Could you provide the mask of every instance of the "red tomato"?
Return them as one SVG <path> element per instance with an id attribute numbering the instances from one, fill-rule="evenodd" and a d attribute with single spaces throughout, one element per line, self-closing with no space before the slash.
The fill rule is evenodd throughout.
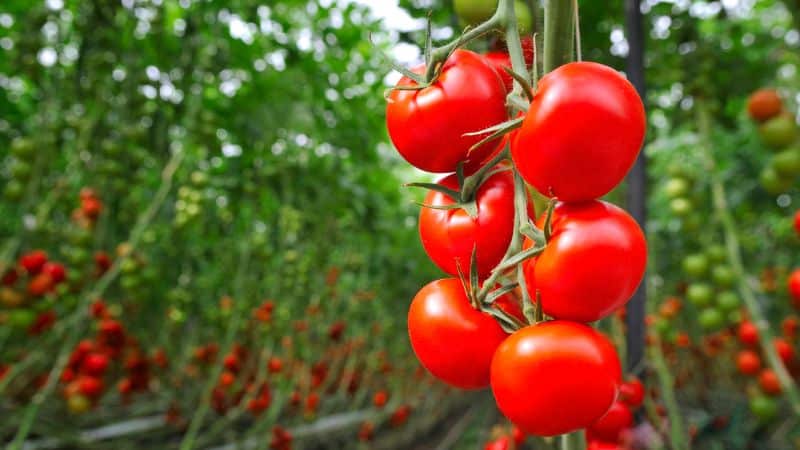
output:
<path id="1" fill-rule="evenodd" d="M 438 267 L 452 276 L 458 276 L 458 264 L 464 274 L 469 274 L 472 251 L 476 246 L 478 271 L 480 277 L 485 278 L 502 259 L 512 238 L 515 216 L 513 175 L 510 170 L 491 175 L 476 191 L 478 215 L 474 220 L 462 209 L 445 210 L 423 207 L 420 213 L 419 228 L 421 240 L 427 254 Z M 448 195 L 431 190 L 425 198 L 425 204 L 436 206 L 452 205 L 455 201 Z M 440 185 L 457 190 L 458 184 L 456 175 L 450 175 L 439 182 Z M 528 213 L 533 216 L 532 206 Z"/>
<path id="2" fill-rule="evenodd" d="M 34 250 L 21 256 L 18 263 L 30 274 L 38 274 L 42 269 L 44 265 L 48 260 L 47 254 L 41 250 Z"/>
<path id="3" fill-rule="evenodd" d="M 550 436 L 567 433 L 589 426 L 605 414 L 614 402 L 621 379 L 621 369 L 618 356 L 611 342 L 599 332 L 585 325 L 573 322 L 556 320 L 525 327 L 514 333 L 502 343 L 496 352 L 491 365 L 491 385 L 499 410 L 525 433 L 542 436 Z"/>
<path id="4" fill-rule="evenodd" d="M 595 199 L 605 195 L 620 183 L 633 164 L 642 146 L 646 125 L 643 105 L 634 87 L 616 71 L 604 65 L 590 62 L 577 62 L 564 65 L 542 77 L 530 108 L 516 138 L 511 145 L 512 157 L 521 175 L 542 194 L 571 202 Z"/>
<path id="5" fill-rule="evenodd" d="M 739 372 L 745 375 L 755 375 L 761 369 L 761 360 L 757 353 L 751 350 L 742 350 L 737 355 L 736 362 Z"/>
<path id="6" fill-rule="evenodd" d="M 35 297 L 39 297 L 44 295 L 48 292 L 54 287 L 54 283 L 52 279 L 48 274 L 44 273 L 39 273 L 33 277 L 28 284 L 27 290 L 30 295 Z"/>
<path id="7" fill-rule="evenodd" d="M 747 109 L 748 113 L 752 119 L 758 122 L 763 122 L 779 114 L 783 108 L 782 100 L 775 89 L 763 88 L 752 93 L 747 102 Z"/>
<path id="8" fill-rule="evenodd" d="M 554 209 L 551 238 L 543 253 L 525 263 L 525 279 L 532 299 L 539 293 L 544 313 L 556 318 L 584 322 L 591 322 L 606 316 L 622 306 L 630 299 L 643 277 L 647 258 L 647 249 L 644 235 L 636 222 L 623 210 L 609 203 L 598 201 L 576 204 L 559 203 Z M 544 226 L 544 216 L 539 221 L 540 227 Z"/>
<path id="9" fill-rule="evenodd" d="M 794 224 L 794 229 L 798 236 L 800 236 L 800 210 L 799 210 L 795 212 L 793 224 Z"/>
<path id="10" fill-rule="evenodd" d="M 773 342 L 775 349 L 783 363 L 787 366 L 794 358 L 795 354 L 793 346 L 788 342 L 784 339 L 780 338 L 776 338 Z"/>
<path id="11" fill-rule="evenodd" d="M 510 92 L 513 88 L 514 81 L 513 77 L 506 72 L 505 68 L 512 68 L 512 64 L 510 56 L 506 49 L 502 48 L 487 52 L 484 56 L 491 64 L 500 76 L 506 88 L 506 92 Z M 521 40 L 524 58 L 528 69 L 532 67 L 534 53 L 533 42 L 533 38 L 527 37 Z"/>
<path id="12" fill-rule="evenodd" d="M 84 357 L 81 368 L 82 372 L 89 375 L 100 376 L 104 374 L 109 364 L 109 360 L 106 355 L 98 353 L 93 353 Z"/>
<path id="13" fill-rule="evenodd" d="M 452 278 L 433 281 L 421 289 L 413 299 L 408 316 L 408 325 L 411 344 L 422 365 L 438 378 L 451 385 L 465 389 L 483 388 L 489 384 L 489 373 L 491 361 L 496 349 L 507 336 L 494 318 L 472 307 L 459 279 Z"/>
<path id="14" fill-rule="evenodd" d="M 611 407 L 606 414 L 587 428 L 587 434 L 592 439 L 596 439 L 609 442 L 619 442 L 621 433 L 632 426 L 633 422 L 633 415 L 629 407 L 624 403 L 617 401 Z"/>
<path id="15" fill-rule="evenodd" d="M 624 450 L 624 448 L 616 443 L 605 442 L 592 440 L 588 442 L 587 450 Z"/>
<path id="16" fill-rule="evenodd" d="M 636 408 L 642 405 L 645 393 L 644 387 L 641 381 L 637 378 L 632 378 L 620 386 L 620 400 L 632 408 Z"/>
<path id="17" fill-rule="evenodd" d="M 484 450 L 509 450 L 513 449 L 511 439 L 507 436 L 503 436 L 489 442 L 484 446 Z"/>
<path id="18" fill-rule="evenodd" d="M 800 269 L 795 269 L 790 275 L 788 279 L 788 289 L 790 294 L 795 302 L 800 302 Z"/>
<path id="19" fill-rule="evenodd" d="M 57 284 L 61 282 L 65 279 L 66 275 L 66 271 L 63 265 L 59 263 L 52 262 L 48 262 L 43 265 L 42 270 L 43 273 L 49 275 L 53 282 Z"/>
<path id="20" fill-rule="evenodd" d="M 754 346 L 758 344 L 758 330 L 755 325 L 751 322 L 747 321 L 742 321 L 739 326 L 737 333 L 739 339 L 742 344 L 750 346 Z"/>
<path id="21" fill-rule="evenodd" d="M 103 380 L 99 378 L 92 376 L 82 376 L 77 380 L 78 386 L 78 391 L 82 394 L 90 398 L 95 398 L 101 395 L 104 389 Z"/>
<path id="22" fill-rule="evenodd" d="M 775 372 L 771 369 L 765 369 L 760 372 L 759 378 L 759 384 L 765 393 L 771 395 L 777 395 L 781 393 L 782 388 L 779 380 Z"/>
<path id="23" fill-rule="evenodd" d="M 497 142 L 488 142 L 467 155 L 471 146 L 482 140 L 485 136 L 463 136 L 467 133 L 479 131 L 507 120 L 507 113 L 505 105 L 505 90 L 499 75 L 482 56 L 467 50 L 456 50 L 446 62 L 439 77 L 431 86 L 418 90 L 392 90 L 386 110 L 388 132 L 393 143 L 400 153 L 410 164 L 425 171 L 442 173 L 455 171 L 459 161 L 482 161 L 496 148 Z M 398 83 L 398 87 L 408 87 L 417 84 L 404 76 Z M 413 71 L 421 74 L 425 68 L 419 67 Z"/>

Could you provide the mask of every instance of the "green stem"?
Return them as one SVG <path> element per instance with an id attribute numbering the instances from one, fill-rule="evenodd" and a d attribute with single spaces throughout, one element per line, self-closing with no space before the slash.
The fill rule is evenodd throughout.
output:
<path id="1" fill-rule="evenodd" d="M 574 4 L 572 0 L 546 0 L 545 7 L 544 42 L 544 56 L 543 60 L 544 68 L 544 73 L 548 73 L 554 69 L 573 60 L 574 36 Z"/>
<path id="2" fill-rule="evenodd" d="M 668 366 L 663 354 L 661 347 L 661 341 L 656 341 L 650 347 L 650 356 L 659 386 L 665 408 L 666 408 L 669 420 L 669 430 L 670 448 L 674 450 L 688 450 L 688 441 L 684 427 L 683 418 L 680 412 L 674 390 L 674 379 L 672 375 L 672 371 Z"/>
<path id="3" fill-rule="evenodd" d="M 430 82 L 434 79 L 439 67 L 444 63 L 450 54 L 456 49 L 486 34 L 501 25 L 505 20 L 505 11 L 502 7 L 498 7 L 493 16 L 486 21 L 466 31 L 457 39 L 445 45 L 432 50 L 431 53 L 431 60 L 426 69 L 425 81 Z M 503 3 L 512 0 L 500 0 L 501 6 Z"/>
<path id="4" fill-rule="evenodd" d="M 566 434 L 561 436 L 561 450 L 586 450 L 586 439 L 584 435 L 584 431 L 582 430 Z"/>
<path id="5" fill-rule="evenodd" d="M 698 118 L 698 124 L 701 140 L 701 149 L 706 171 L 709 175 L 711 181 L 712 199 L 714 211 L 723 228 L 724 239 L 728 255 L 729 263 L 735 274 L 738 281 L 738 289 L 753 323 L 757 327 L 760 346 L 768 364 L 778 377 L 784 394 L 791 406 L 795 416 L 800 417 L 800 394 L 794 381 L 783 364 L 773 344 L 774 338 L 770 325 L 759 305 L 754 288 L 750 285 L 748 275 L 744 268 L 737 231 L 737 226 L 728 206 L 725 188 L 720 176 L 716 171 L 716 164 L 711 149 L 711 124 L 710 113 L 702 102 L 698 102 L 697 108 Z"/>

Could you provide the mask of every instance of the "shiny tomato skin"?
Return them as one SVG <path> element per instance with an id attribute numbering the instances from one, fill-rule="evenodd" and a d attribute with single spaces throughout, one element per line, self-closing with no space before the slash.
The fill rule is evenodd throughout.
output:
<path id="1" fill-rule="evenodd" d="M 643 384 L 638 378 L 633 378 L 620 385 L 620 400 L 632 408 L 637 408 L 642 405 L 645 396 L 645 392 Z"/>
<path id="2" fill-rule="evenodd" d="M 633 424 L 633 415 L 629 407 L 624 403 L 617 401 L 611 407 L 605 415 L 592 424 L 587 429 L 587 434 L 590 438 L 610 442 L 618 442 L 623 431 L 629 429 Z"/>
<path id="3" fill-rule="evenodd" d="M 494 318 L 473 308 L 464 291 L 460 280 L 453 278 L 435 280 L 423 287 L 413 299 L 408 316 L 408 325 L 411 344 L 414 351 L 423 366 L 436 377 L 448 384 L 464 389 L 479 389 L 488 386 L 490 365 L 495 351 L 500 344 L 507 336 Z"/>
<path id="4" fill-rule="evenodd" d="M 589 426 L 605 414 L 616 399 L 621 378 L 621 369 L 618 355 L 610 341 L 599 332 L 586 325 L 574 322 L 556 320 L 541 323 L 520 329 L 505 340 L 496 351 L 491 367 L 491 385 L 498 407 L 504 415 L 525 433 L 541 436 L 551 436 L 567 433 Z"/>
<path id="5" fill-rule="evenodd" d="M 478 272 L 481 278 L 488 276 L 493 268 L 501 261 L 512 238 L 515 212 L 514 205 L 514 189 L 513 174 L 509 169 L 492 175 L 477 189 L 476 196 L 478 216 L 473 220 L 464 209 L 445 210 L 423 207 L 419 219 L 419 232 L 424 249 L 433 262 L 445 272 L 457 277 L 459 264 L 464 274 L 469 274 L 472 251 L 476 248 Z M 453 204 L 454 200 L 446 194 L 430 190 L 424 201 L 425 205 L 442 206 Z M 438 182 L 443 186 L 458 191 L 458 183 L 456 175 L 451 175 Z M 533 216 L 532 208 L 528 213 Z"/>
<path id="6" fill-rule="evenodd" d="M 506 72 L 505 68 L 511 68 L 512 66 L 510 55 L 503 51 L 490 51 L 483 55 L 491 64 L 502 80 L 507 92 L 510 92 L 513 88 L 514 78 Z"/>
<path id="7" fill-rule="evenodd" d="M 591 201 L 577 204 L 559 203 L 554 210 L 552 224 L 552 235 L 547 247 L 539 256 L 524 263 L 526 283 L 532 298 L 540 297 L 544 313 L 554 318 L 584 322 L 592 322 L 610 314 L 629 300 L 643 278 L 647 257 L 647 248 L 644 235 L 636 222 L 622 209 L 612 204 L 600 201 Z M 544 216 L 538 222 L 540 227 L 544 227 Z"/>
<path id="8" fill-rule="evenodd" d="M 646 125 L 644 107 L 634 87 L 623 77 L 610 67 L 590 62 L 577 62 L 564 65 L 542 77 L 533 101 L 516 138 L 511 145 L 512 157 L 522 176 L 542 194 L 564 201 L 575 202 L 596 199 L 608 193 L 620 183 L 635 161 L 643 142 Z"/>
<path id="9" fill-rule="evenodd" d="M 507 120 L 505 101 L 505 89 L 499 75 L 485 58 L 468 50 L 456 50 L 446 62 L 439 77 L 431 86 L 418 90 L 393 90 L 389 96 L 386 112 L 387 127 L 391 140 L 399 152 L 410 164 L 424 171 L 439 173 L 455 172 L 460 161 L 482 161 L 497 147 L 497 141 L 488 142 L 467 155 L 470 147 L 482 140 L 485 136 L 463 136 L 467 133 L 479 131 Z M 398 83 L 398 87 L 408 87 L 417 84 L 412 80 L 404 76 Z M 424 68 L 415 68 L 415 72 L 422 73 Z"/>

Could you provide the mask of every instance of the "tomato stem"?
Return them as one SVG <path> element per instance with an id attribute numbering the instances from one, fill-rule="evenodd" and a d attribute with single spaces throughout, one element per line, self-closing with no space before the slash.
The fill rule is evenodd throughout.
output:
<path id="1" fill-rule="evenodd" d="M 561 436 L 561 450 L 586 450 L 586 441 L 583 430 L 582 430 L 567 434 Z"/>
<path id="2" fill-rule="evenodd" d="M 571 0 L 546 0 L 545 7 L 544 46 L 543 68 L 545 74 L 560 66 L 573 60 L 574 34 L 574 2 Z"/>

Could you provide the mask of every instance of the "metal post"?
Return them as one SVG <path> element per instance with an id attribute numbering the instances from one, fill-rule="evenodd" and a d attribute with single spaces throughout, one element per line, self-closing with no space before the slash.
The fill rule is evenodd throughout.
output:
<path id="1" fill-rule="evenodd" d="M 627 39 L 629 46 L 626 73 L 628 78 L 638 91 L 644 101 L 645 98 L 644 59 L 644 43 L 643 23 L 639 0 L 625 0 L 626 28 Z M 629 371 L 638 376 L 642 375 L 645 341 L 645 327 L 644 323 L 646 292 L 646 283 L 644 280 L 627 306 L 626 323 L 627 330 L 626 337 L 627 359 L 626 364 Z M 627 196 L 627 207 L 644 231 L 646 222 L 646 186 L 647 182 L 646 169 L 646 158 L 643 151 L 639 156 L 627 178 L 628 183 Z"/>

